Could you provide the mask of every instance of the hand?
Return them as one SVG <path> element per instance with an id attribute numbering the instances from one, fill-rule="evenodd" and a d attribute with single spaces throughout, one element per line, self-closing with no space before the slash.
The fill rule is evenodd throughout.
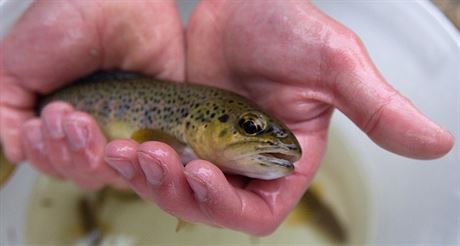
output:
<path id="1" fill-rule="evenodd" d="M 106 140 L 93 119 L 84 113 L 75 111 L 70 105 L 62 103 L 54 103 L 45 107 L 41 118 L 34 118 L 34 110 L 37 94 L 46 94 L 68 83 L 99 69 L 121 68 L 127 70 L 143 72 L 161 78 L 176 80 L 184 80 L 184 41 L 182 28 L 174 1 L 153 2 L 149 1 L 121 2 L 117 1 L 35 1 L 1 42 L 0 87 L 0 112 L 1 138 L 7 157 L 14 162 L 28 160 L 38 169 L 48 174 L 72 180 L 81 186 L 91 189 L 97 189 L 107 184 L 120 184 L 120 178 L 103 160 L 103 156 Z"/>
<path id="2" fill-rule="evenodd" d="M 274 231 L 296 204 L 314 176 L 325 151 L 329 122 L 334 106 L 343 112 L 375 142 L 390 151 L 413 158 L 428 159 L 439 157 L 448 152 L 453 144 L 453 137 L 417 111 L 412 104 L 391 87 L 376 70 L 358 37 L 349 30 L 325 15 L 305 1 L 245 1 L 212 1 L 204 0 L 196 9 L 191 17 L 187 31 L 187 80 L 229 89 L 252 99 L 258 104 L 284 121 L 296 135 L 303 148 L 303 156 L 296 164 L 296 172 L 292 175 L 272 181 L 252 180 L 245 182 L 224 174 L 209 162 L 198 160 L 191 162 L 184 168 L 173 150 L 161 143 L 151 142 L 140 145 L 130 141 L 116 141 L 107 147 L 108 162 L 132 167 L 128 180 L 134 189 L 146 199 L 156 202 L 160 207 L 176 216 L 192 222 L 200 222 L 234 229 L 257 235 L 266 235 Z"/>

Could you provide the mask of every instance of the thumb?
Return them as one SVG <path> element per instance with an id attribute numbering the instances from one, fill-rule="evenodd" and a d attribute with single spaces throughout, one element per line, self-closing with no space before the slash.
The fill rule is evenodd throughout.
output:
<path id="1" fill-rule="evenodd" d="M 345 114 L 375 142 L 382 147 L 395 153 L 409 157 L 423 159 L 430 159 L 439 157 L 447 153 L 452 148 L 454 140 L 451 134 L 433 122 L 415 108 L 409 100 L 401 95 L 385 81 L 371 61 L 360 40 L 356 40 L 353 44 L 347 47 L 348 51 L 347 64 L 341 64 L 341 69 L 337 69 L 333 78 L 328 78 L 334 88 L 334 105 Z"/>

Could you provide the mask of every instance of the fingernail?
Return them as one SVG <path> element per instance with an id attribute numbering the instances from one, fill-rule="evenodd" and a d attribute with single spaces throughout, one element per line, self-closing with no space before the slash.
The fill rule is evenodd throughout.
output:
<path id="1" fill-rule="evenodd" d="M 131 162 L 127 160 L 123 159 L 115 158 L 106 158 L 106 162 L 122 176 L 126 179 L 129 180 L 131 180 L 134 176 L 134 170 Z"/>
<path id="2" fill-rule="evenodd" d="M 138 152 L 138 157 L 140 166 L 144 173 L 148 182 L 153 185 L 156 186 L 160 185 L 162 183 L 164 175 L 164 171 L 159 162 L 159 161 L 154 158 L 150 155 L 142 152 Z"/>
<path id="3" fill-rule="evenodd" d="M 32 148 L 37 150 L 41 151 L 44 149 L 44 145 L 42 132 L 39 126 L 37 125 L 31 125 L 33 126 L 29 126 L 25 127 L 25 135 L 28 142 Z"/>
<path id="4" fill-rule="evenodd" d="M 44 123 L 49 134 L 51 138 L 57 139 L 62 138 L 65 136 L 64 131 L 62 124 L 62 120 L 64 115 L 64 112 L 55 112 L 44 118 Z"/>
<path id="5" fill-rule="evenodd" d="M 70 148 L 70 149 L 75 151 L 78 150 L 85 148 L 88 142 L 89 134 L 88 128 L 87 128 L 86 124 L 82 122 L 72 121 L 68 121 L 64 122 L 64 129 L 66 136 L 67 136 L 66 141 Z"/>
<path id="6" fill-rule="evenodd" d="M 206 202 L 208 199 L 208 190 L 206 185 L 202 180 L 190 173 L 186 171 L 184 173 L 187 179 L 187 180 L 191 187 L 194 192 L 196 199 L 201 202 Z"/>

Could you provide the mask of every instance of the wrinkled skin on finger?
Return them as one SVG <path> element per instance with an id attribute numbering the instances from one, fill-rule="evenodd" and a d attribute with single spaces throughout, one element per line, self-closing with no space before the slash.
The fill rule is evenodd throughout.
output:
<path id="1" fill-rule="evenodd" d="M 0 85 L 0 109 L 1 141 L 5 147 L 5 154 L 11 161 L 18 162 L 28 160 L 38 169 L 52 176 L 73 180 L 79 185 L 93 190 L 108 184 L 119 185 L 122 179 L 103 161 L 103 153 L 106 141 L 95 121 L 90 116 L 75 111 L 70 105 L 54 104 L 47 106 L 41 118 L 36 118 L 34 110 L 38 94 L 47 94 L 63 86 L 96 70 L 115 68 L 146 73 L 159 78 L 182 81 L 184 77 L 184 44 L 183 31 L 174 1 L 137 1 L 133 2 L 113 1 L 35 1 L 1 42 Z"/>

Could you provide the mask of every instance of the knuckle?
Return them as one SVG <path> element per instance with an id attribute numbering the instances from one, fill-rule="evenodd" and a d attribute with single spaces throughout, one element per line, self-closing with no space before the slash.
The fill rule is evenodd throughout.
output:
<path id="1" fill-rule="evenodd" d="M 368 115 L 367 119 L 366 117 L 363 124 L 362 123 L 362 128 L 365 133 L 369 135 L 373 135 L 372 134 L 378 126 L 384 113 L 387 108 L 393 101 L 396 98 L 397 94 L 396 92 L 391 94 L 380 102 L 377 107 L 375 107 L 374 111 Z"/>

